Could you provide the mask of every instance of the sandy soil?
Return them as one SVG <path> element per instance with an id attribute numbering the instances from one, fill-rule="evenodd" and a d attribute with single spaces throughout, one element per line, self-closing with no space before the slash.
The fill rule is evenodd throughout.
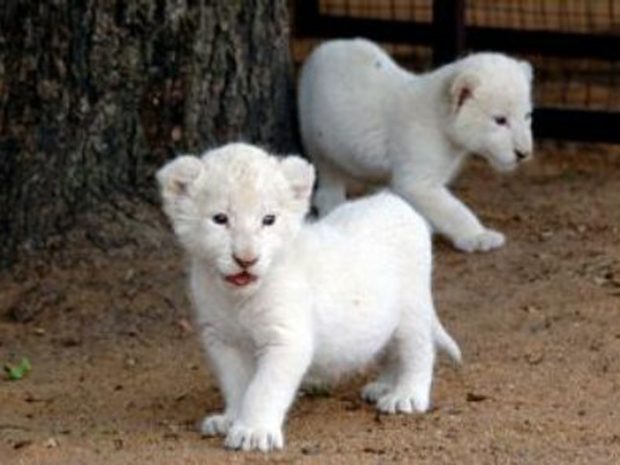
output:
<path id="1" fill-rule="evenodd" d="M 0 380 L 0 464 L 138 464 L 297 463 L 536 464 L 620 464 L 620 155 L 609 150 L 556 147 L 539 151 L 537 159 L 512 176 L 498 176 L 480 162 L 468 167 L 457 185 L 458 193 L 490 224 L 508 235 L 507 247 L 488 254 L 469 255 L 456 252 L 440 240 L 436 241 L 435 296 L 442 320 L 462 346 L 465 359 L 462 368 L 456 370 L 443 358 L 437 369 L 433 395 L 434 408 L 429 414 L 412 416 L 378 416 L 371 406 L 361 403 L 357 394 L 366 376 L 350 378 L 326 395 L 306 395 L 297 400 L 286 423 L 287 450 L 266 456 L 224 451 L 220 439 L 202 439 L 195 429 L 203 414 L 217 410 L 222 403 L 191 328 L 182 259 L 156 206 L 118 201 L 116 210 L 105 209 L 84 216 L 74 232 L 50 242 L 50 252 L 34 256 L 0 277 L 0 363 L 15 362 L 27 355 L 33 370 L 21 381 Z"/>

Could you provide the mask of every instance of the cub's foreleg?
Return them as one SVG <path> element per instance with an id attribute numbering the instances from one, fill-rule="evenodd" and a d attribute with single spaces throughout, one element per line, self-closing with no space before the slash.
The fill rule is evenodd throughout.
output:
<path id="1" fill-rule="evenodd" d="M 309 344 L 302 344 L 299 340 L 265 346 L 258 355 L 256 372 L 246 391 L 239 416 L 234 422 L 228 432 L 225 443 L 227 447 L 235 449 L 268 451 L 274 449 L 281 449 L 284 444 L 282 428 L 286 413 L 292 402 L 303 377 L 311 361 L 311 352 Z"/>
<path id="2" fill-rule="evenodd" d="M 218 340 L 212 340 L 207 343 L 207 351 L 219 383 L 226 406 L 224 413 L 206 416 L 201 425 L 201 431 L 204 436 L 226 435 L 231 425 L 238 416 L 241 408 L 242 400 L 254 370 L 252 361 L 235 347 L 229 346 Z"/>
<path id="3" fill-rule="evenodd" d="M 456 248 L 466 252 L 485 251 L 500 247 L 505 243 L 504 235 L 494 230 L 485 228 L 471 210 L 444 186 L 437 184 L 426 184 L 419 181 L 407 182 L 409 183 L 393 182 L 393 188 L 396 192 L 409 201 L 418 212 L 428 220 L 436 231 L 448 237 L 453 243 Z"/>

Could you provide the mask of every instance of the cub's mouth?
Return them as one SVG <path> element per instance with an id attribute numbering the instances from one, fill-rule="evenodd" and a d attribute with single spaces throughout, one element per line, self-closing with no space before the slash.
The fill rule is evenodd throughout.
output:
<path id="1" fill-rule="evenodd" d="M 258 279 L 257 276 L 253 275 L 246 271 L 241 272 L 233 275 L 229 275 L 225 276 L 225 280 L 229 283 L 237 287 L 243 287 L 248 285 L 254 282 Z"/>

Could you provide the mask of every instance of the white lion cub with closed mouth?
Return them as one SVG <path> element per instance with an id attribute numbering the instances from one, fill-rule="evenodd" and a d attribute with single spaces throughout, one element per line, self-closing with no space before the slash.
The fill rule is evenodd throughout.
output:
<path id="1" fill-rule="evenodd" d="M 456 360 L 461 359 L 458 346 L 443 328 L 434 310 L 431 292 L 431 243 L 426 222 L 399 198 L 386 192 L 343 205 L 318 222 L 304 223 L 314 180 L 314 167 L 299 157 L 276 158 L 251 145 L 235 143 L 208 152 L 201 158 L 181 155 L 157 172 L 166 212 L 178 238 L 191 260 L 191 290 L 201 335 L 227 404 L 223 413 L 205 418 L 201 427 L 205 435 L 223 434 L 227 448 L 264 451 L 284 447 L 282 429 L 285 415 L 305 374 L 328 380 L 357 369 L 381 355 L 383 364 L 379 379 L 365 388 L 362 395 L 384 412 L 423 412 L 428 409 L 436 347 L 446 350 Z"/>
<path id="2" fill-rule="evenodd" d="M 531 92 L 532 70 L 530 64 L 496 53 L 474 54 L 426 74 L 415 75 L 400 67 L 378 46 L 364 39 L 328 41 L 317 48 L 304 64 L 300 77 L 298 100 L 300 127 L 304 149 L 317 166 L 319 182 L 315 203 L 322 215 L 344 201 L 348 185 L 385 183 L 414 206 L 432 225 L 435 230 L 450 239 L 455 247 L 464 251 L 489 250 L 504 245 L 505 239 L 501 233 L 484 227 L 475 215 L 448 190 L 447 186 L 457 174 L 468 154 L 474 153 L 482 156 L 499 171 L 511 171 L 522 161 L 529 158 L 533 147 L 531 128 Z"/>

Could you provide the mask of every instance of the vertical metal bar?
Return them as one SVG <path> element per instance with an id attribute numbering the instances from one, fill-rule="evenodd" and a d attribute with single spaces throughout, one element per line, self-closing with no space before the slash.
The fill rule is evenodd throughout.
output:
<path id="1" fill-rule="evenodd" d="M 460 55 L 465 50 L 465 0 L 434 0 L 433 5 L 433 29 L 434 33 L 433 48 L 433 60 L 435 67 L 452 61 Z"/>
<path id="2" fill-rule="evenodd" d="M 317 31 L 320 30 L 319 19 L 320 11 L 319 0 L 296 0 L 294 4 L 295 25 L 296 33 L 303 35 L 310 35 L 317 34 Z"/>

